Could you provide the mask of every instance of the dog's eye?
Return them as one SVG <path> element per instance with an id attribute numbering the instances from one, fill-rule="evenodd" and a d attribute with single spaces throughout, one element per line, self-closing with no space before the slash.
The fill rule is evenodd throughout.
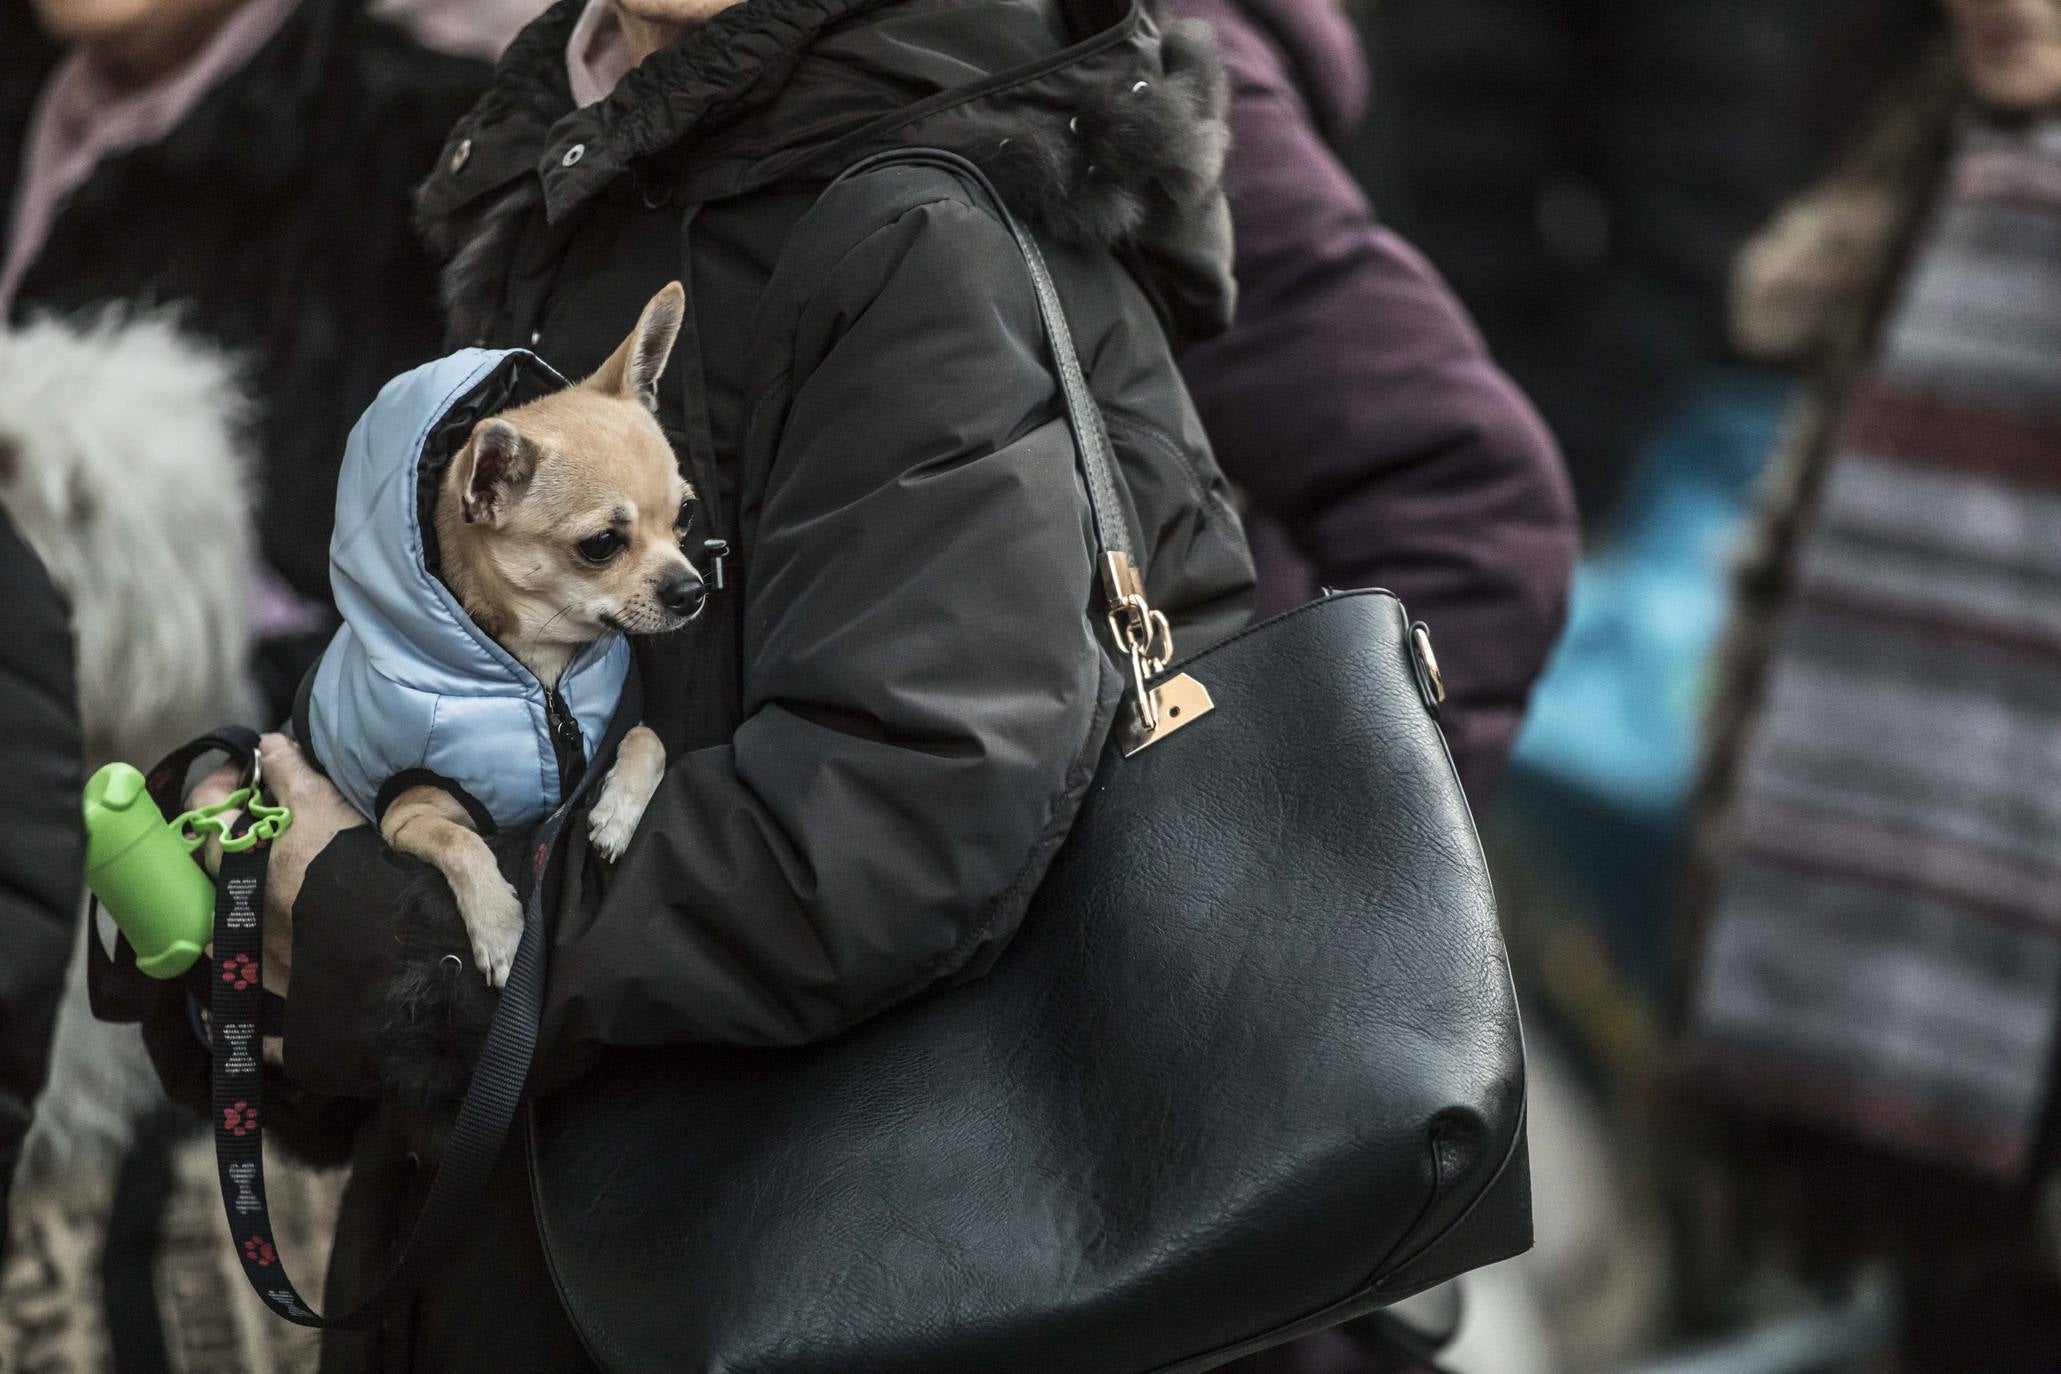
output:
<path id="1" fill-rule="evenodd" d="M 681 504 L 675 522 L 675 532 L 683 538 L 693 527 L 698 503 L 691 497 Z"/>
<path id="2" fill-rule="evenodd" d="M 624 542 L 620 535 L 613 530 L 605 530 L 580 541 L 577 546 L 579 552 L 588 561 L 598 564 L 607 563 L 623 549 Z"/>

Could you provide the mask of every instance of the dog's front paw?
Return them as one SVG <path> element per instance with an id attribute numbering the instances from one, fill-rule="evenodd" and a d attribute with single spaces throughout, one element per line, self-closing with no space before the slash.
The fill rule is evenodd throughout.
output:
<path id="1" fill-rule="evenodd" d="M 616 776 L 613 769 L 589 818 L 589 837 L 596 850 L 611 863 L 627 849 L 641 817 L 646 798 L 635 794 L 632 789 L 615 785 Z"/>
<path id="2" fill-rule="evenodd" d="M 649 726 L 639 725 L 628 731 L 618 750 L 617 759 L 604 780 L 588 823 L 589 836 L 597 851 L 611 863 L 627 849 L 649 800 L 664 775 L 665 760 L 663 746 Z"/>
<path id="3" fill-rule="evenodd" d="M 459 905 L 476 964 L 491 987 L 500 988 L 506 984 L 523 933 L 524 917 L 522 905 L 513 887 L 497 875 L 489 882 L 483 882 L 461 895 Z"/>

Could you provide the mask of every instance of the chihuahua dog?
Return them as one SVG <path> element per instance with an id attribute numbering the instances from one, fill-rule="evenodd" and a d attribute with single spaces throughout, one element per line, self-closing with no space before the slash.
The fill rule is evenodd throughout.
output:
<path id="1" fill-rule="evenodd" d="M 631 334 L 594 374 L 576 385 L 481 420 L 442 476 L 433 507 L 442 578 L 472 620 L 551 690 L 585 644 L 612 632 L 634 635 L 676 630 L 697 614 L 705 598 L 702 580 L 681 549 L 689 489 L 654 413 L 658 381 L 682 322 L 685 295 L 676 281 L 648 302 Z M 478 965 L 493 987 L 505 984 L 523 929 L 523 909 L 464 805 L 447 789 L 425 783 L 398 791 L 380 816 L 381 833 L 390 847 L 432 863 L 451 884 Z M 588 832 L 597 851 L 611 862 L 623 853 L 665 769 L 664 748 L 652 729 L 640 724 L 627 733 L 590 814 Z"/>

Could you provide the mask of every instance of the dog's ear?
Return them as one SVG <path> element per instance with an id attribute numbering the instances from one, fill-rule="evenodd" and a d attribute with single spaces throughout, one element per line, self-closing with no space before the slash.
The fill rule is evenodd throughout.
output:
<path id="1" fill-rule="evenodd" d="M 646 304 L 633 331 L 584 385 L 628 399 L 636 400 L 655 412 L 657 408 L 657 387 L 684 319 L 685 293 L 678 280 L 664 287 Z"/>
<path id="2" fill-rule="evenodd" d="M 506 420 L 491 418 L 480 422 L 454 464 L 454 481 L 461 500 L 463 516 L 467 523 L 494 523 L 535 472 L 538 454 L 537 446 Z"/>

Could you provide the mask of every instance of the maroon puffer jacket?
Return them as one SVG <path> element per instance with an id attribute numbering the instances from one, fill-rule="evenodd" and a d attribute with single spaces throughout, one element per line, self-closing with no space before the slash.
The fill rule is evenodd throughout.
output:
<path id="1" fill-rule="evenodd" d="M 1386 586 L 1431 627 L 1449 692 L 1443 723 L 1470 800 L 1482 807 L 1509 750 L 1532 683 L 1559 628 L 1577 541 L 1573 504 L 1558 450 L 1535 410 L 1492 360 L 1459 301 L 1419 253 L 1380 225 L 1334 152 L 1363 116 L 1368 74 L 1353 30 L 1336 0 L 1172 0 L 1173 9 L 1216 25 L 1232 90 L 1232 147 L 1225 179 L 1235 226 L 1239 313 L 1230 332 L 1190 351 L 1180 361 L 1222 468 L 1247 494 L 1263 614 L 1302 602 L 1318 587 Z"/>

